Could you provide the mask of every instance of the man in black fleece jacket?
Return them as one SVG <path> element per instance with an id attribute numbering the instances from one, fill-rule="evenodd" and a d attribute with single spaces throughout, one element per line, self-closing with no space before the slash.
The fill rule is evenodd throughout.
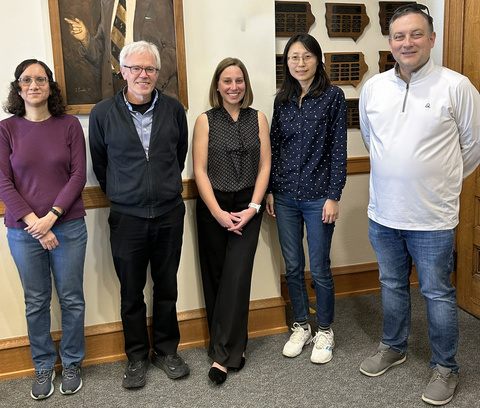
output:
<path id="1" fill-rule="evenodd" d="M 152 363 L 166 372 L 169 378 L 176 379 L 189 374 L 189 367 L 177 353 L 180 336 L 176 312 L 177 290 L 177 272 L 181 253 L 185 208 L 181 194 L 183 189 L 181 173 L 184 167 L 188 144 L 187 122 L 183 106 L 179 101 L 160 92 L 155 86 L 161 65 L 158 49 L 155 45 L 141 40 L 124 46 L 120 55 L 121 72 L 128 85 L 116 95 L 100 102 L 92 109 L 89 124 L 89 140 L 94 172 L 102 189 L 110 201 L 110 212 L 109 219 L 112 256 L 121 287 L 121 312 L 125 341 L 125 351 L 129 361 L 121 384 L 126 388 L 137 388 L 145 385 L 150 347 L 146 319 L 146 306 L 143 293 L 147 276 L 147 268 L 150 263 L 153 285 L 153 311 L 152 328 L 153 346 Z"/>

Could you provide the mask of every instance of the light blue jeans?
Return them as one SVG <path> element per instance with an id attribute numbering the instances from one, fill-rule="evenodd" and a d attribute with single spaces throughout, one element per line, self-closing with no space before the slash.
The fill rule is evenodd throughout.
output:
<path id="1" fill-rule="evenodd" d="M 327 327 L 334 322 L 334 283 L 330 266 L 330 250 L 335 224 L 325 224 L 322 220 L 322 213 L 326 198 L 313 201 L 301 201 L 293 199 L 285 195 L 276 193 L 274 197 L 275 212 L 279 234 L 279 239 L 286 266 L 286 280 L 295 320 L 300 322 L 309 319 L 309 302 L 306 288 L 304 271 L 305 267 L 305 259 L 303 243 L 304 224 L 306 227 L 311 276 L 315 284 L 316 298 L 316 322 L 323 327 Z"/>
<path id="2" fill-rule="evenodd" d="M 369 237 L 379 264 L 384 319 L 383 324 L 383 337 L 382 342 L 401 354 L 407 350 L 411 321 L 410 286 L 409 278 L 412 270 L 412 259 L 417 270 L 420 290 L 426 301 L 427 311 L 428 332 L 432 354 L 430 364 L 433 369 L 437 364 L 450 369 L 454 372 L 458 371 L 458 365 L 455 359 L 458 345 L 458 325 L 456 289 L 450 282 L 450 277 L 453 267 L 454 230 L 420 231 L 391 229 L 370 220 Z"/>
<path id="3" fill-rule="evenodd" d="M 53 369 L 58 356 L 50 333 L 50 307 L 52 291 L 52 284 L 51 275 L 53 275 L 56 290 L 59 298 L 62 315 L 62 337 L 59 347 L 59 352 L 63 367 L 74 363 L 80 365 L 85 356 L 84 321 L 85 305 L 83 291 L 83 280 L 87 235 L 84 217 L 52 226 L 52 231 L 55 235 L 60 245 L 52 250 L 45 250 L 37 239 L 32 238 L 24 229 L 8 228 L 7 237 L 10 249 L 18 270 L 23 287 L 26 307 L 26 317 L 32 358 L 35 370 Z"/>

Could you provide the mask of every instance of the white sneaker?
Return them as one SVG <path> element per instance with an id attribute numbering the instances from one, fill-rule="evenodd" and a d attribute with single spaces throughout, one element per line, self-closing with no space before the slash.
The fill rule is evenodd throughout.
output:
<path id="1" fill-rule="evenodd" d="M 314 345 L 311 356 L 311 360 L 313 363 L 322 364 L 329 362 L 333 358 L 334 338 L 334 334 L 331 328 L 327 331 L 319 330 L 313 339 Z"/>
<path id="2" fill-rule="evenodd" d="M 304 345 L 309 344 L 312 340 L 311 328 L 308 323 L 308 329 L 303 329 L 299 324 L 295 322 L 291 330 L 293 331 L 288 342 L 284 346 L 282 354 L 287 357 L 295 357 L 299 355 L 302 351 Z"/>

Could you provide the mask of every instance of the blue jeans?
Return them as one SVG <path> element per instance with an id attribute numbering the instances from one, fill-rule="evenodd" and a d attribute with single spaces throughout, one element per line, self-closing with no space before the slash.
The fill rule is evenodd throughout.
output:
<path id="1" fill-rule="evenodd" d="M 458 371 L 458 365 L 455 360 L 458 344 L 458 325 L 456 291 L 449 281 L 453 266 L 454 230 L 420 231 L 391 229 L 370 220 L 369 237 L 379 264 L 384 319 L 383 324 L 383 337 L 382 342 L 401 354 L 407 350 L 411 321 L 410 286 L 409 278 L 412 270 L 412 259 L 416 267 L 418 275 L 420 290 L 426 301 L 427 311 L 428 332 L 432 354 L 430 364 L 433 369 L 437 364 L 450 369 L 454 372 Z"/>
<path id="2" fill-rule="evenodd" d="M 305 259 L 303 243 L 304 225 L 306 226 L 309 257 L 310 263 L 310 273 L 315 284 L 316 298 L 316 319 L 319 326 L 327 327 L 334 322 L 334 284 L 330 264 L 330 248 L 335 224 L 325 224 L 322 220 L 322 211 L 327 198 L 313 201 L 299 201 L 282 194 L 275 193 L 274 198 L 275 211 L 279 235 L 279 239 L 286 266 L 286 280 L 295 320 L 300 322 L 309 319 L 309 304 L 304 275 Z"/>
<path id="3" fill-rule="evenodd" d="M 85 356 L 84 321 L 85 305 L 83 291 L 83 280 L 87 235 L 84 217 L 52 226 L 52 231 L 58 239 L 59 246 L 52 250 L 45 250 L 37 239 L 32 238 L 24 229 L 8 228 L 7 235 L 10 250 L 18 270 L 23 287 L 26 307 L 26 317 L 32 358 L 35 370 L 52 369 L 57 359 L 57 353 L 50 332 L 50 307 L 52 291 L 51 273 L 53 275 L 55 286 L 60 303 L 62 315 L 62 337 L 59 347 L 59 352 L 63 367 L 74 363 L 80 365 Z"/>

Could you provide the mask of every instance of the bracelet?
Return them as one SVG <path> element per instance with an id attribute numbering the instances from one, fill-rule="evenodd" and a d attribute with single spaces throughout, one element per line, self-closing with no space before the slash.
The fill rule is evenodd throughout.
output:
<path id="1" fill-rule="evenodd" d="M 258 214 L 261 208 L 261 206 L 262 205 L 258 204 L 252 202 L 248 204 L 249 209 L 251 207 L 255 208 L 257 214 Z"/>
<path id="2" fill-rule="evenodd" d="M 48 211 L 51 212 L 54 214 L 58 217 L 58 219 L 62 217 L 62 214 L 54 208 L 53 207 Z"/>

